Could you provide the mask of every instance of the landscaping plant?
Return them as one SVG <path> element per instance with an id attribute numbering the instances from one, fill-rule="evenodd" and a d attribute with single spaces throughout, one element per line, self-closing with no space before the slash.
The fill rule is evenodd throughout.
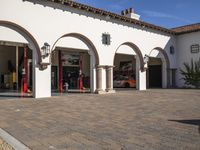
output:
<path id="1" fill-rule="evenodd" d="M 182 64 L 184 65 L 184 69 L 181 69 L 180 72 L 183 76 L 183 78 L 182 78 L 185 82 L 186 85 L 194 86 L 196 88 L 200 88 L 200 57 L 198 61 L 193 61 L 193 59 L 191 60 L 191 64 L 187 63 Z"/>

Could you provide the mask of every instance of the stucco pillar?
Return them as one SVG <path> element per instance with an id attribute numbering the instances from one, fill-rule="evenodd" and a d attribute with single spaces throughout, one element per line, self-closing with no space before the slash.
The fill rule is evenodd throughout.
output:
<path id="1" fill-rule="evenodd" d="M 19 77 L 18 73 L 19 71 L 19 48 L 20 47 L 16 46 L 16 89 L 18 90 L 19 89 L 19 85 L 18 81 Z"/>
<path id="2" fill-rule="evenodd" d="M 104 93 L 103 89 L 102 88 L 102 78 L 103 66 L 96 66 L 96 93 L 99 94 Z"/>
<path id="3" fill-rule="evenodd" d="M 141 70 L 141 68 L 140 61 L 138 56 L 136 56 L 136 89 L 139 90 L 146 90 L 146 70 Z"/>
<path id="4" fill-rule="evenodd" d="M 106 66 L 106 92 L 111 93 L 115 93 L 115 90 L 113 90 L 113 66 Z"/>
<path id="5" fill-rule="evenodd" d="M 37 60 L 37 58 L 36 51 L 33 51 L 33 92 L 34 90 L 33 96 L 36 98 L 40 98 L 51 97 L 51 67 L 49 64 L 48 67 L 46 69 L 42 70 L 40 70 L 36 60 Z M 46 60 L 49 60 L 47 57 Z"/>
<path id="6" fill-rule="evenodd" d="M 170 88 L 170 68 L 167 68 L 167 88 Z"/>
<path id="7" fill-rule="evenodd" d="M 166 61 L 165 59 L 162 59 L 162 88 L 167 88 L 168 80 L 168 71 Z"/>

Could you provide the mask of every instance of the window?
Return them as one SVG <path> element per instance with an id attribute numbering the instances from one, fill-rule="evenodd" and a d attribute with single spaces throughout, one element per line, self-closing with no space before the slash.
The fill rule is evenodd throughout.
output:
<path id="1" fill-rule="evenodd" d="M 172 56 L 175 52 L 174 46 L 170 46 L 170 54 L 172 54 Z"/>
<path id="2" fill-rule="evenodd" d="M 199 53 L 199 44 L 193 44 L 195 45 L 191 45 L 191 53 Z"/>
<path id="3" fill-rule="evenodd" d="M 110 34 L 105 34 L 104 32 L 102 35 L 102 43 L 106 45 L 110 45 L 110 41 L 111 43 L 110 38 Z"/>

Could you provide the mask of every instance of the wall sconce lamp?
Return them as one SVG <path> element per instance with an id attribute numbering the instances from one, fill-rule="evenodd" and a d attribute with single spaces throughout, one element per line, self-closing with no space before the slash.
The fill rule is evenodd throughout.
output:
<path id="1" fill-rule="evenodd" d="M 144 64 L 147 64 L 149 61 L 149 57 L 151 57 L 145 54 L 144 59 Z"/>
<path id="2" fill-rule="evenodd" d="M 41 48 L 41 56 L 43 59 L 49 56 L 50 54 L 50 46 L 46 41 L 43 46 Z M 48 65 L 50 65 L 50 63 L 48 62 L 40 62 L 40 67 L 39 68 L 40 70 L 44 70 L 47 69 Z"/>
<path id="3" fill-rule="evenodd" d="M 41 49 L 42 51 L 42 57 L 43 59 L 49 56 L 50 52 L 50 45 L 46 42 L 45 42 Z"/>

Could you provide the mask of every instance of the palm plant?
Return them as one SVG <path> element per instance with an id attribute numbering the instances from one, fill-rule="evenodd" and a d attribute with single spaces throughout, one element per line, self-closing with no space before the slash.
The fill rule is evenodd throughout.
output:
<path id="1" fill-rule="evenodd" d="M 190 66 L 189 63 L 184 63 L 183 66 L 184 64 L 184 69 L 181 69 L 180 72 L 183 76 L 183 78 L 182 78 L 185 82 L 186 85 L 191 85 L 195 87 L 195 88 L 199 88 L 200 86 L 200 57 L 199 60 L 194 62 L 192 58 Z"/>

